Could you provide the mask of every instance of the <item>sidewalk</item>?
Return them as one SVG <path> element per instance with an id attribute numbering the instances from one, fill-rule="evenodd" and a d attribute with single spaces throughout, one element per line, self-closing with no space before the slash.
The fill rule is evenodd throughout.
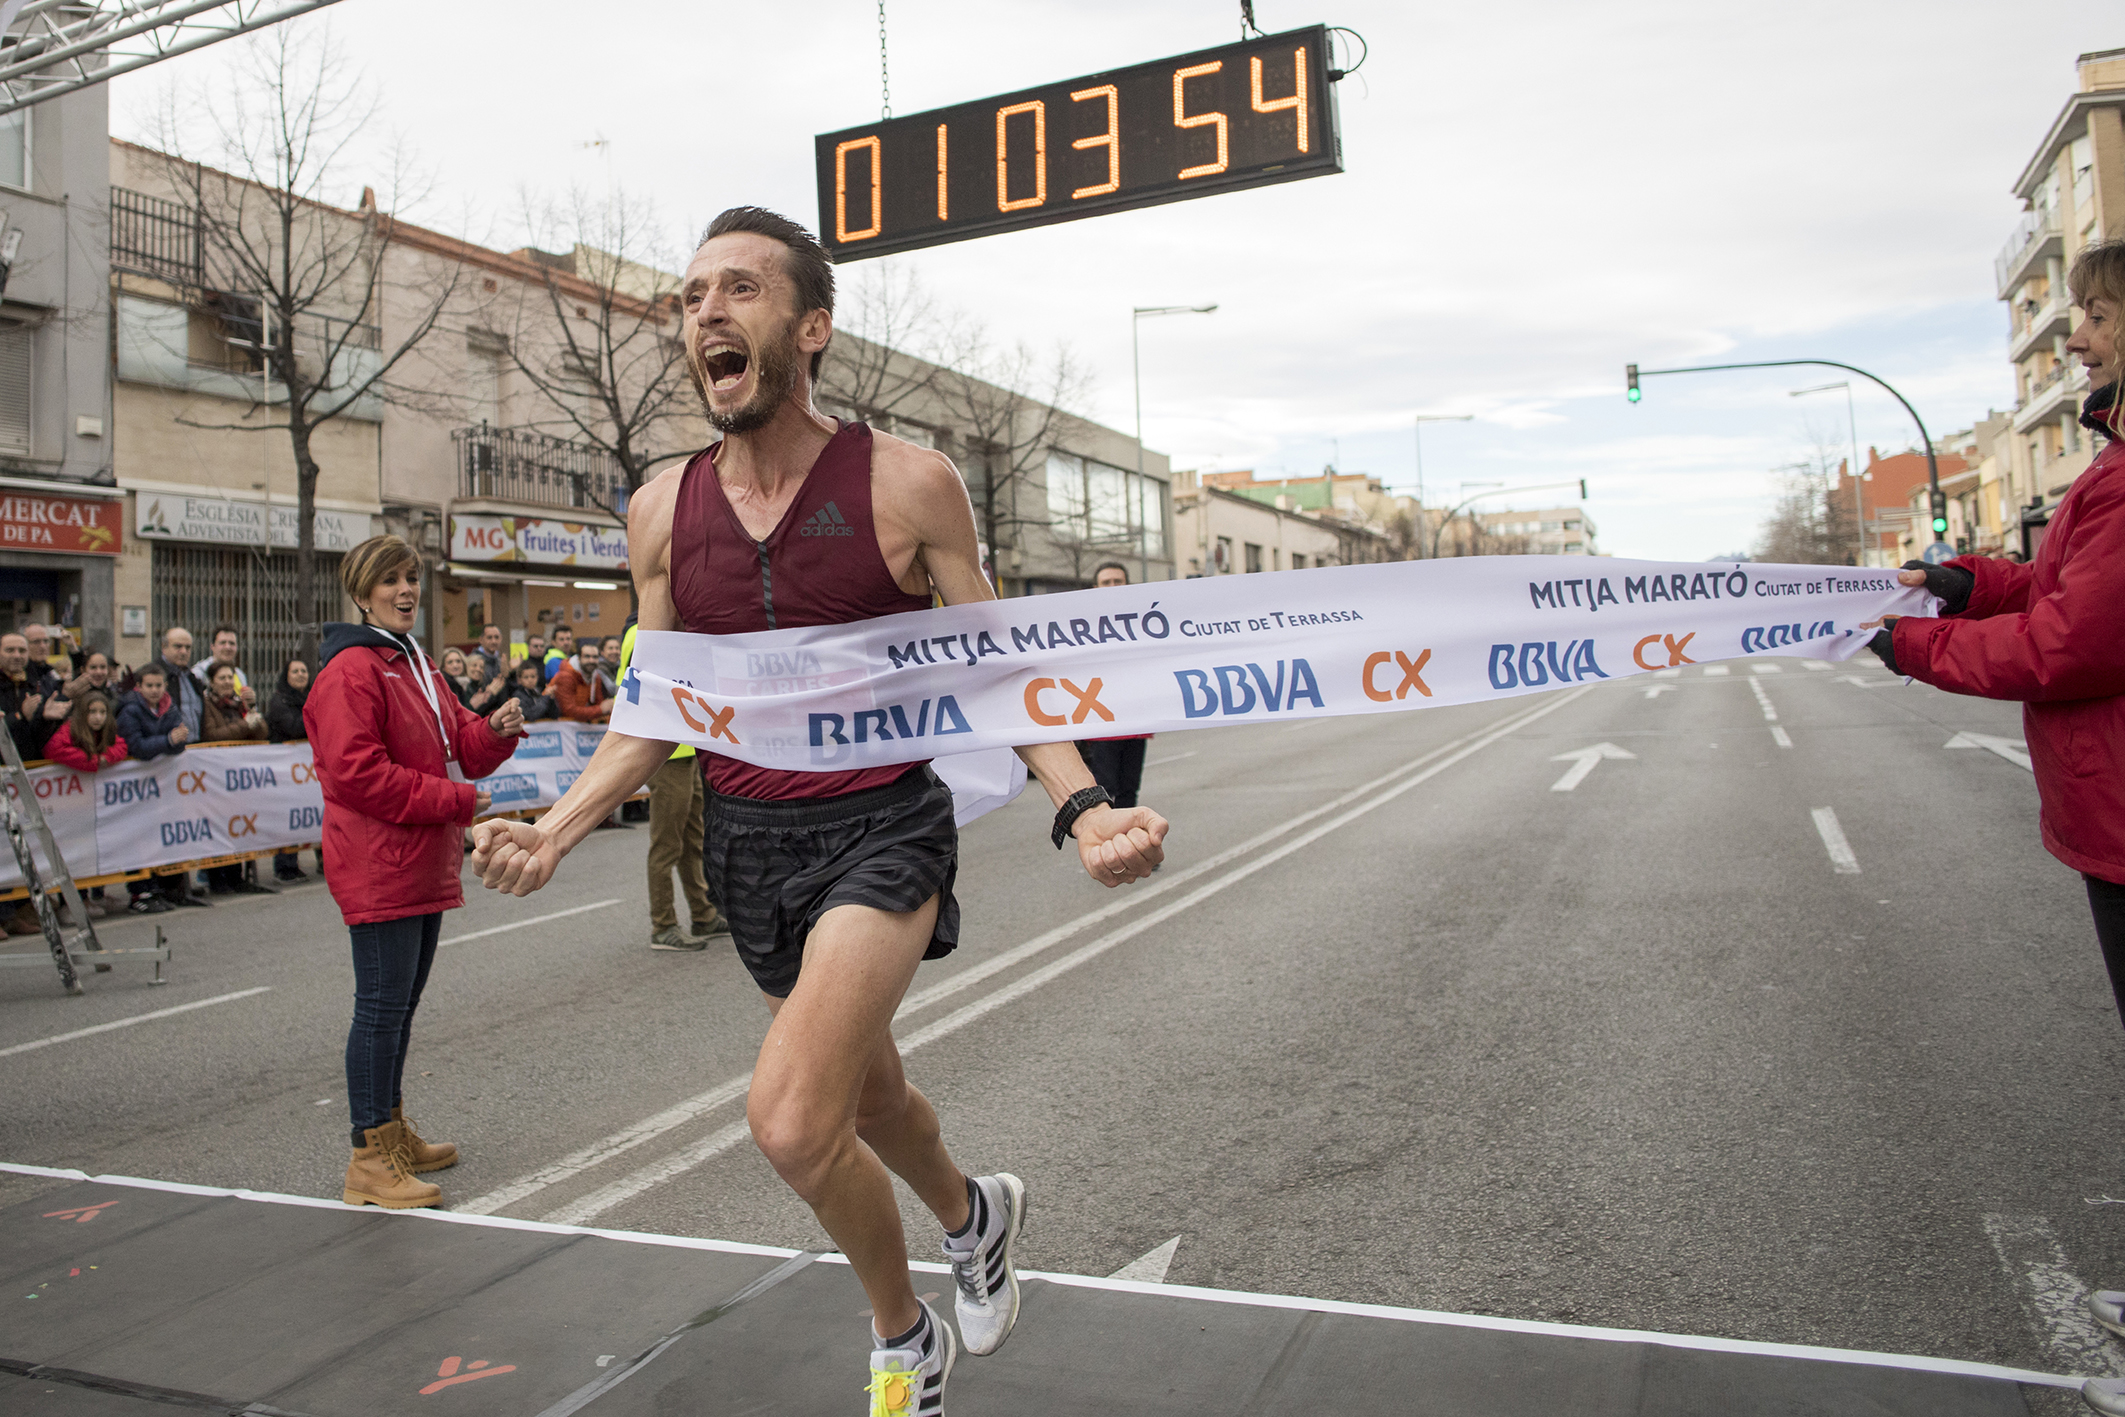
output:
<path id="1" fill-rule="evenodd" d="M 757 1411 L 852 1414 L 862 1411 L 865 1296 L 838 1255 L 427 1212 L 390 1213 L 320 1200 L 7 1167 L 68 1182 L 1 1212 L 0 1410 L 26 1417 L 138 1417 L 182 1411 L 357 1417 L 401 1413 L 622 1417 Z M 1978 1364 L 1583 1328 L 1063 1276 L 1029 1278 L 1020 1327 L 1002 1354 L 960 1361 L 948 1392 L 950 1414 L 1313 1412 L 1513 1417 L 1529 1414 L 1836 1414 L 2023 1417 L 2022 1382 L 2075 1387 L 2078 1381 Z M 917 1287 L 949 1314 L 951 1279 L 941 1266 L 915 1265 Z"/>

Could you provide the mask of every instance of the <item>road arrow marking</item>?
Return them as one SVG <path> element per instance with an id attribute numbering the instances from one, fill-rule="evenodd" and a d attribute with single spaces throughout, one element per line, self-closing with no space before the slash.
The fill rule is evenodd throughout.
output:
<path id="1" fill-rule="evenodd" d="M 1655 699 L 1664 693 L 1676 691 L 1677 686 L 1670 684 L 1655 684 L 1647 687 L 1644 692 L 1644 697 L 1648 700 Z"/>
<path id="2" fill-rule="evenodd" d="M 1111 1274 L 1108 1279 L 1157 1284 L 1163 1283 L 1182 1237 L 1177 1235 Z"/>
<path id="3" fill-rule="evenodd" d="M 1971 732 L 1959 732 L 1944 745 L 1944 749 L 1980 749 L 1988 751 L 2024 769 L 2034 771 L 2025 741 Z"/>
<path id="4" fill-rule="evenodd" d="M 1570 761 L 1574 765 L 1552 785 L 1551 791 L 1568 792 L 1576 789 L 1603 759 L 1618 760 L 1634 759 L 1635 755 L 1611 743 L 1605 742 L 1593 746 L 1554 756 L 1551 761 Z"/>

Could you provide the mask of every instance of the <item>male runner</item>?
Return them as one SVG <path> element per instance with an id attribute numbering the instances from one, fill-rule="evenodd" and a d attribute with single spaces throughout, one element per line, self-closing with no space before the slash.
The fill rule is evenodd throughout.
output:
<path id="1" fill-rule="evenodd" d="M 935 1415 L 956 1352 L 952 1335 L 914 1295 L 889 1168 L 938 1216 L 958 1282 L 955 1306 L 967 1348 L 994 1353 L 1015 1323 L 1019 1297 L 1013 1251 L 1025 1211 L 1025 1186 L 1010 1174 L 968 1179 L 950 1159 L 931 1105 L 907 1082 L 889 1024 L 920 960 L 949 953 L 959 938 L 952 796 L 923 763 L 824 774 L 761 769 L 706 751 L 708 887 L 773 1015 L 752 1081 L 747 1114 L 756 1143 L 849 1259 L 873 1304 L 872 1413 Z M 818 413 L 810 398 L 832 330 L 833 272 L 829 256 L 801 226 L 756 207 L 717 216 L 688 266 L 681 294 L 687 358 L 722 442 L 652 480 L 632 498 L 628 532 L 642 628 L 716 634 L 861 620 L 929 606 L 933 589 L 948 605 L 989 599 L 968 493 L 948 458 Z M 551 880 L 562 856 L 662 767 L 674 745 L 608 733 L 580 778 L 538 825 L 495 821 L 476 827 L 474 863 L 488 887 L 525 895 Z M 1069 742 L 1018 750 L 1057 807 L 1057 831 L 1074 834 L 1086 872 L 1109 887 L 1144 878 L 1159 865 L 1167 823 L 1149 809 L 1114 810 Z"/>

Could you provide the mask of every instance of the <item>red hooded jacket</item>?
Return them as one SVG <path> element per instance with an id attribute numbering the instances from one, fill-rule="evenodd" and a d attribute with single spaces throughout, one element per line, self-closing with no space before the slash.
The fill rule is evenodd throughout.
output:
<path id="1" fill-rule="evenodd" d="M 439 912 L 462 905 L 463 828 L 473 822 L 476 787 L 449 779 L 447 749 L 405 649 L 380 631 L 366 625 L 325 625 L 320 666 L 302 713 L 324 799 L 323 848 L 328 885 L 349 926 Z M 461 706 L 442 674 L 430 664 L 438 704 L 455 746 L 458 765 L 468 780 L 489 775 L 512 755 L 519 740 L 496 735 L 483 716 Z"/>
<path id="2" fill-rule="evenodd" d="M 1950 560 L 1976 577 L 1966 611 L 1937 619 L 1903 616 L 1894 627 L 1894 654 L 1900 670 L 1950 692 L 2024 702 L 2025 733 L 2040 795 L 2043 843 L 2062 863 L 2103 880 L 2125 884 L 2125 442 L 2112 441 L 2077 480 L 2054 511 L 2034 562 L 2023 564 L 1979 556 Z"/>

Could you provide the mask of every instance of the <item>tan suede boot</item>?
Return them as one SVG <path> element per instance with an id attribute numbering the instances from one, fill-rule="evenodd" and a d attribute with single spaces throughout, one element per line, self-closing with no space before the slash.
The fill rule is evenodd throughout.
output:
<path id="1" fill-rule="evenodd" d="M 405 1117 L 403 1106 L 393 1108 L 392 1120 L 401 1126 L 407 1146 L 410 1172 L 423 1173 L 446 1168 L 457 1163 L 459 1157 L 456 1145 L 448 1143 L 428 1143 L 418 1136 L 412 1123 Z"/>
<path id="2" fill-rule="evenodd" d="M 386 1208 L 421 1208 L 438 1204 L 441 1194 L 439 1186 L 412 1178 L 403 1124 L 394 1120 L 382 1127 L 365 1130 L 366 1147 L 353 1150 L 343 1190 L 343 1200 L 350 1205 L 374 1204 Z"/>

